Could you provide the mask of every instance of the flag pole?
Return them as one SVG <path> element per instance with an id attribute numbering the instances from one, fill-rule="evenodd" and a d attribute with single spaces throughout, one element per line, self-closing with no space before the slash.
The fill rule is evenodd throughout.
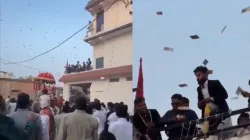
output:
<path id="1" fill-rule="evenodd" d="M 138 78 L 136 92 L 136 97 L 134 98 L 139 98 L 144 97 L 143 88 L 143 79 L 142 64 L 142 58 L 140 58 L 140 59 L 139 63 L 140 61 L 139 70 Z"/>

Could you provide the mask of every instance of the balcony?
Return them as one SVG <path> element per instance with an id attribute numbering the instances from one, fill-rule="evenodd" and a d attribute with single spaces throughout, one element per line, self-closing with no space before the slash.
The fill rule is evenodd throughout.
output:
<path id="1" fill-rule="evenodd" d="M 98 12 L 101 10 L 99 9 L 103 9 L 108 6 L 115 2 L 115 0 L 89 0 L 89 1 L 85 8 L 87 10 L 93 15 Z"/>
<path id="2" fill-rule="evenodd" d="M 102 78 L 107 79 L 111 78 L 124 77 L 132 77 L 132 65 L 127 65 L 125 66 L 116 67 L 110 68 L 100 69 L 84 71 L 67 74 L 65 74 L 58 80 L 61 82 L 66 83 L 79 82 L 84 81 L 101 80 Z"/>
<path id="3" fill-rule="evenodd" d="M 250 122 L 248 119 L 244 118 L 239 119 L 240 124 L 233 126 L 231 125 L 227 122 L 225 120 L 220 124 L 223 124 L 216 129 L 218 130 L 213 130 L 206 132 L 202 132 L 201 124 L 205 121 L 216 120 L 220 120 L 223 118 L 229 118 L 230 120 L 230 117 L 236 115 L 249 112 L 250 108 L 244 108 L 239 110 L 231 111 L 227 112 L 229 113 L 220 114 L 213 116 L 196 120 L 194 120 L 187 122 L 179 123 L 167 126 L 164 128 L 160 128 L 159 131 L 171 130 L 172 129 L 181 128 L 182 130 L 186 130 L 190 134 L 188 135 L 182 135 L 181 139 L 179 140 L 188 140 L 186 139 L 193 140 L 243 140 L 249 140 L 250 136 Z M 163 122 L 163 121 L 159 124 L 163 126 L 169 123 L 167 122 Z M 191 125 L 196 127 L 198 129 L 193 129 L 194 131 L 193 133 L 191 130 Z M 134 136 L 138 133 L 134 132 Z M 204 128 L 203 131 L 207 131 Z M 185 129 L 184 125 L 185 126 L 187 127 Z M 247 117 L 245 116 L 244 116 L 242 117 Z"/>
<path id="4" fill-rule="evenodd" d="M 94 31 L 93 22 L 92 24 L 90 20 L 89 26 L 88 26 L 85 38 L 89 37 L 93 35 Z"/>
<path id="5" fill-rule="evenodd" d="M 86 34 L 85 38 L 90 38 L 94 36 L 99 33 L 103 32 L 104 30 L 104 25 L 101 25 L 101 29 L 96 33 L 94 26 L 93 28 L 93 24 L 92 22 L 89 26 L 87 32 L 86 30 Z"/>
<path id="6" fill-rule="evenodd" d="M 93 30 L 88 30 L 84 39 L 84 41 L 89 43 L 89 44 L 93 46 L 94 45 L 108 40 L 122 35 L 127 33 L 132 32 L 132 23 L 128 23 L 128 24 L 123 25 L 119 27 L 106 31 L 102 29 L 102 31 L 95 33 L 95 31 Z"/>

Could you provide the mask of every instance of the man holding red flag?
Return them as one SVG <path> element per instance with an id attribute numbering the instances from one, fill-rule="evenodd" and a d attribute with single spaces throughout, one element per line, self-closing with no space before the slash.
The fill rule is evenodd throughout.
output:
<path id="1" fill-rule="evenodd" d="M 143 97 L 143 79 L 142 64 L 142 58 L 140 58 L 140 62 L 139 71 L 138 79 L 137 83 L 136 96 L 135 98 L 139 98 Z"/>
<path id="2" fill-rule="evenodd" d="M 147 108 L 144 97 L 143 88 L 143 82 L 142 63 L 142 58 L 140 58 L 140 63 L 138 81 L 136 91 L 136 95 L 134 103 L 134 109 L 133 124 L 135 128 L 139 131 L 140 135 L 140 136 L 139 140 L 162 140 L 162 138 L 160 132 L 156 130 L 157 126 L 159 123 L 161 119 L 161 118 L 157 110 L 155 109 L 147 109 Z"/>

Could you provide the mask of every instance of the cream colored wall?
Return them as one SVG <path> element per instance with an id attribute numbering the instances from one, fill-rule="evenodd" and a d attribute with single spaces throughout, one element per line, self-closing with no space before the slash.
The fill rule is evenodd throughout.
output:
<path id="1" fill-rule="evenodd" d="M 108 102 L 114 102 L 112 103 L 119 102 L 124 102 L 127 106 L 128 104 L 129 112 L 132 113 L 133 111 L 133 100 L 132 85 L 132 81 L 126 81 L 126 78 L 122 77 L 121 77 L 119 81 L 120 82 L 109 82 L 109 80 L 100 80 L 92 81 L 91 87 L 90 90 L 90 100 L 92 101 L 96 98 L 105 103 L 106 105 L 107 103 Z M 70 85 L 70 84 L 85 83 L 87 82 L 85 81 L 81 82 L 73 83 L 65 83 L 63 87 L 63 97 L 65 100 L 69 100 L 70 92 L 69 93 Z"/>
<path id="2" fill-rule="evenodd" d="M 132 64 L 132 32 L 128 33 L 112 39 L 103 41 L 103 42 L 92 47 L 94 48 L 93 55 L 93 60 L 94 70 L 95 68 L 95 62 L 96 58 L 100 57 L 104 57 L 104 68 L 117 67 L 119 66 L 130 65 Z M 132 22 L 132 16 L 128 14 L 132 7 L 129 5 L 125 10 L 125 6 L 123 2 L 119 1 L 118 1 L 108 10 L 104 13 L 104 31 L 101 32 L 104 32 Z M 96 24 L 94 21 L 94 33 L 95 31 Z"/>
<path id="3" fill-rule="evenodd" d="M 128 105 L 129 111 L 131 114 L 133 111 L 133 94 L 131 88 L 132 90 L 132 81 L 126 81 L 126 78 L 122 78 L 124 77 L 120 78 L 119 82 L 109 82 L 109 80 L 101 80 L 92 82 L 90 90 L 90 98 L 92 102 L 95 98 L 96 98 L 105 103 L 106 105 L 107 103 L 108 102 L 114 102 L 112 103 L 119 102 L 124 102 L 124 104 Z"/>
<path id="4" fill-rule="evenodd" d="M 93 57 L 93 64 L 95 69 L 95 59 L 99 57 L 104 57 L 104 68 L 117 67 L 119 66 L 130 65 L 132 64 L 132 33 L 128 33 L 113 39 L 107 40 L 103 43 L 94 46 Z M 133 97 L 132 89 L 132 81 L 126 81 L 126 78 L 120 78 L 120 82 L 113 82 L 111 83 L 107 80 L 101 80 L 93 81 L 90 90 L 90 97 L 92 101 L 95 97 L 99 99 L 104 103 L 111 102 L 123 102 L 129 106 L 129 112 L 132 112 L 133 100 L 132 102 Z M 132 7 L 130 4 L 126 9 L 123 2 L 118 1 L 104 13 L 104 30 L 98 34 L 127 24 L 132 22 L 132 16 L 128 14 Z M 63 96 L 65 100 L 69 100 L 69 94 L 70 84 L 86 83 L 86 80 L 81 82 L 73 83 L 64 83 L 63 88 Z M 94 30 L 92 35 L 96 35 L 96 22 L 93 22 L 93 26 Z M 96 18 L 95 14 L 92 18 Z"/>
<path id="5" fill-rule="evenodd" d="M 130 33 L 128 33 L 110 40 L 104 41 L 104 42 L 94 46 L 93 55 L 93 65 L 95 70 L 96 58 L 100 57 L 104 57 L 104 68 L 117 67 L 119 66 L 130 65 L 132 64 L 132 34 Z"/>
<path id="6" fill-rule="evenodd" d="M 104 13 L 104 31 L 102 31 L 102 32 L 114 29 L 115 28 L 119 27 L 123 25 L 125 25 L 132 22 L 132 17 L 133 16 L 129 15 L 129 11 L 131 11 L 132 7 L 130 4 L 126 9 L 124 3 L 122 1 L 118 1 Z M 97 34 L 96 33 L 96 22 L 97 21 L 93 22 L 93 35 Z M 96 17 L 96 15 L 94 15 L 93 18 L 94 20 Z M 109 6 L 104 9 L 104 11 L 109 7 Z"/>

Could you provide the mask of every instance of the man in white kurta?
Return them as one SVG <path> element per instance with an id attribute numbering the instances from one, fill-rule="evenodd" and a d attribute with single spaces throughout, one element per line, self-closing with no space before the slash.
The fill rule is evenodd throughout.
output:
<path id="1" fill-rule="evenodd" d="M 49 117 L 46 115 L 40 115 L 41 119 L 41 124 L 42 128 L 41 133 L 41 140 L 49 140 Z"/>
<path id="2" fill-rule="evenodd" d="M 10 103 L 10 113 L 11 113 L 15 112 L 16 106 L 18 104 L 11 102 Z"/>
<path id="3" fill-rule="evenodd" d="M 118 120 L 118 118 L 116 114 L 116 112 L 112 112 L 114 113 L 110 114 L 107 120 L 108 122 L 108 124 L 110 124 Z"/>
<path id="4" fill-rule="evenodd" d="M 101 108 L 101 104 L 99 103 L 95 103 L 95 106 L 96 110 L 93 114 L 93 115 L 96 119 L 97 117 L 99 121 L 99 126 L 98 131 L 99 135 L 104 129 L 106 120 L 106 110 L 102 110 Z"/>
<path id="5" fill-rule="evenodd" d="M 108 131 L 114 135 L 116 139 L 117 140 L 131 140 L 133 139 L 132 124 L 133 123 L 128 122 L 127 119 L 127 107 L 124 105 L 119 105 L 119 107 L 118 107 L 116 115 L 118 116 L 118 120 L 114 122 L 112 122 L 109 126 L 109 127 Z"/>

